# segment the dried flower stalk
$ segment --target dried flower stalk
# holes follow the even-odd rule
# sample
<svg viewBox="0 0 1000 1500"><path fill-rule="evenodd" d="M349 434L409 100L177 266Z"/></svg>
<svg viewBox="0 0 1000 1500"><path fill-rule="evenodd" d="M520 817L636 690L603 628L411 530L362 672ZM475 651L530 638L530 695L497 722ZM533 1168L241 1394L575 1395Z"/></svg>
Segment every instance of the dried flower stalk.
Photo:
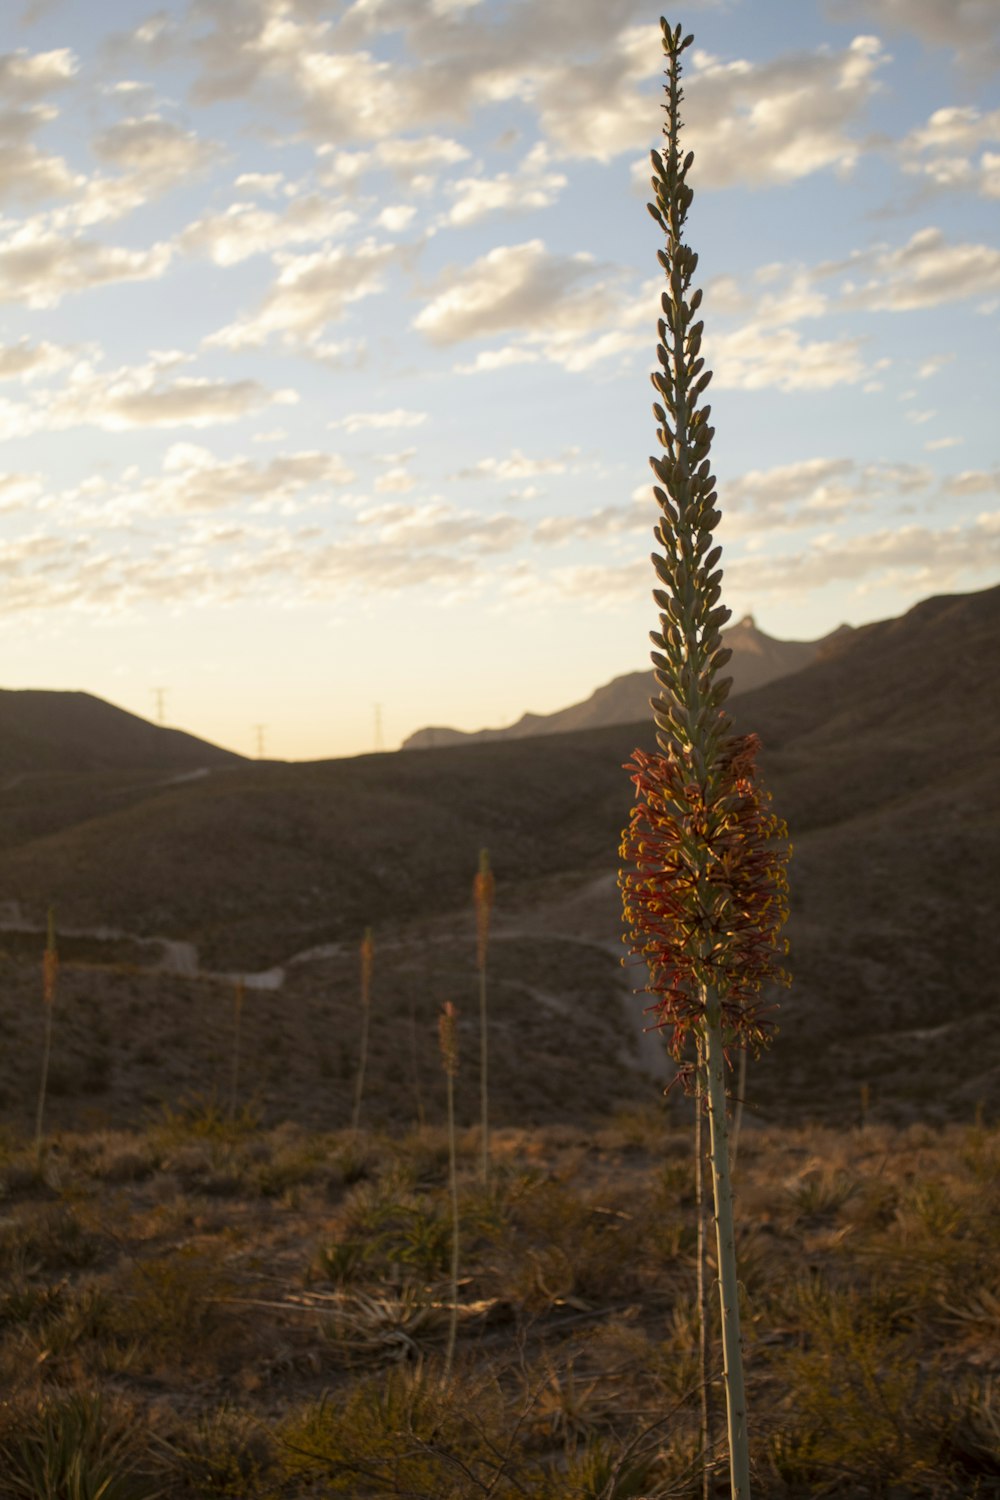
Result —
<svg viewBox="0 0 1000 1500"><path fill-rule="evenodd" d="M35 1147L36 1164L40 1165L42 1156L42 1136L51 1048L54 1009L59 963L56 944L54 907L48 909L47 942L42 964L42 994L45 1011L45 1023L42 1064L36 1114Z"/></svg>
<svg viewBox="0 0 1000 1500"><path fill-rule="evenodd" d="M666 61L666 151L652 151L654 202L647 207L667 239L657 256L668 280L661 301L654 410L663 455L650 459L661 517L654 533L663 550L651 558L661 586L652 595L660 609L660 630L651 633L658 697L652 701L660 756L636 750L628 767L640 796L623 837L620 883L631 951L647 960L656 1026L671 1026L670 1050L680 1064L692 1038L704 1052L704 1085L708 1100L732 1495L735 1500L750 1500L749 1466L726 1114L726 1048L759 1047L767 1040L769 1019L760 998L766 981L789 982L778 960L787 949L777 936L787 915L785 826L772 816L756 770L757 736L735 737L723 706L733 679L716 677L731 656L720 634L731 612L720 603L722 574L713 534L721 518L708 452L714 433L703 398L712 376L701 354L703 322L696 318L703 292L691 289L698 258L682 239L693 192L686 180L694 158L680 153L681 56L694 39L660 20ZM681 1071L689 1076L698 1064L687 1062Z"/></svg>
<svg viewBox="0 0 1000 1500"><path fill-rule="evenodd" d="M454 1101L454 1081L458 1071L457 1010L450 1001L444 1004L439 1016L439 1038L443 1069L446 1080L448 1137L449 1145L449 1179L452 1213L451 1287L449 1330L443 1378L450 1378L453 1361L457 1329L459 1226Z"/></svg>
<svg viewBox="0 0 1000 1500"><path fill-rule="evenodd" d="M487 950L495 887L487 849L480 850L479 871L475 877L473 889L477 929L477 965L479 976L480 1030L481 1149L481 1175L484 1186L487 1182L489 1165L488 1084L487 976Z"/></svg>

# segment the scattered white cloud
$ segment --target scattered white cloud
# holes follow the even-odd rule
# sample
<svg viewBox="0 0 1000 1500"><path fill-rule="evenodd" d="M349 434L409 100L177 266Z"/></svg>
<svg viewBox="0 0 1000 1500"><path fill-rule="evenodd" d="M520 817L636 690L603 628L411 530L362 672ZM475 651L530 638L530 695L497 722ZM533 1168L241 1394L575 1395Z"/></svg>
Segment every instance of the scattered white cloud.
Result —
<svg viewBox="0 0 1000 1500"><path fill-rule="evenodd" d="M347 485L354 474L338 454L309 451L277 454L261 464L242 457L220 461L207 449L188 443L175 443L167 450L162 463L163 477L131 489L128 497L138 514L210 512L249 503L254 514L282 508L290 498L309 488Z"/></svg>
<svg viewBox="0 0 1000 1500"><path fill-rule="evenodd" d="M954 353L932 355L922 361L917 370L917 376L921 379L927 379L938 373L942 369L954 361L955 357Z"/></svg>
<svg viewBox="0 0 1000 1500"><path fill-rule="evenodd" d="M948 494L961 496L995 492L1000 492L1000 467L991 471L981 470L965 470L949 477L943 481L942 487Z"/></svg>
<svg viewBox="0 0 1000 1500"><path fill-rule="evenodd" d="M374 488L377 493L406 493L416 486L417 481L413 474L403 466L394 466L376 478L374 482Z"/></svg>
<svg viewBox="0 0 1000 1500"><path fill-rule="evenodd" d="M349 434L365 430L379 430L416 427L422 425L427 419L428 413L402 408L396 408L383 412L357 412L351 413L328 424L329 428L342 428Z"/></svg>
<svg viewBox="0 0 1000 1500"><path fill-rule="evenodd" d="M149 114L124 119L97 133L92 140L91 149L100 161L132 174L140 174L146 198L205 171L225 154L217 143L201 139L195 132L185 130L159 115Z"/></svg>
<svg viewBox="0 0 1000 1500"><path fill-rule="evenodd" d="M1000 65L1000 13L991 0L826 0L826 11L836 20L861 20L882 29L916 35L927 47L952 49L961 63L976 72L988 72Z"/></svg>
<svg viewBox="0 0 1000 1500"><path fill-rule="evenodd" d="M528 153L515 172L504 172L491 177L463 177L449 182L445 190L453 200L449 209L438 223L459 228L474 223L493 213L519 213L542 209L554 203L569 180L565 174L551 170L549 150L544 143L537 143Z"/></svg>
<svg viewBox="0 0 1000 1500"><path fill-rule="evenodd" d="M482 478L500 480L506 482L548 474L561 474L566 472L570 460L576 456L577 449L571 450L568 454L554 458L529 458L515 448L509 457L502 459L487 457L470 466L463 467L452 477L463 480Z"/></svg>
<svg viewBox="0 0 1000 1500"><path fill-rule="evenodd" d="M172 251L168 244L156 243L143 249L109 246L79 237L70 237L34 218L14 228L0 227L0 302L17 302L35 310L58 306L64 296L124 281L155 280L163 276L171 261Z"/></svg>
<svg viewBox="0 0 1000 1500"><path fill-rule="evenodd" d="M961 437L952 436L948 437L943 437L926 442L923 446L925 451L932 452L945 450L962 444L963 440Z"/></svg>
<svg viewBox="0 0 1000 1500"><path fill-rule="evenodd" d="M293 390L270 391L254 379L227 381L194 376L164 379L164 367L152 361L140 366L123 366L111 371L99 370L88 358L76 362L63 388L39 392L30 404L0 400L0 441L44 430L53 431L79 426L92 426L108 431L181 426L204 428L238 419L271 403L292 404L299 399Z"/></svg>
<svg viewBox="0 0 1000 1500"><path fill-rule="evenodd" d="M4 100L0 114L0 198L30 203L71 193L83 179L71 171L62 157L43 151L31 138L37 130L57 117L58 111L53 105L43 102L49 94L69 84L77 73L78 61L68 48L32 54L21 48L15 52L0 53L0 99Z"/></svg>
<svg viewBox="0 0 1000 1500"><path fill-rule="evenodd" d="M24 336L16 344L0 345L0 380L17 379L31 381L55 372L69 363L76 357L72 350L43 341L33 345L28 337Z"/></svg>
<svg viewBox="0 0 1000 1500"><path fill-rule="evenodd" d="M1000 110L983 113L973 105L943 107L931 114L925 126L910 132L900 143L899 156L904 172L922 178L935 188L967 190L988 198L1000 198L1000 154L985 147L1000 144Z"/></svg>
<svg viewBox="0 0 1000 1500"><path fill-rule="evenodd" d="M179 233L176 243L185 253L205 255L219 266L235 265L255 255L273 252L288 245L340 239L357 221L357 214L342 203L317 194L309 194L291 200L281 212L262 209L250 202L235 202L222 212L196 220Z"/></svg>
<svg viewBox="0 0 1000 1500"><path fill-rule="evenodd" d="M314 346L315 352L341 354L340 347L325 351L319 341L327 324L343 317L349 305L382 290L382 274L394 257L395 247L368 240L352 250L335 245L318 252L297 256L280 253L274 257L280 271L255 312L241 317L204 339L207 346L221 346L236 350L262 346L275 335L287 346Z"/></svg>
<svg viewBox="0 0 1000 1500"><path fill-rule="evenodd" d="M915 233L905 245L895 249L884 246L862 253L855 258L856 263L870 273L862 284L844 286L843 305L873 310L905 311L935 306L1000 290L1000 249L990 245L973 243L950 243L939 228L927 227Z"/></svg>
<svg viewBox="0 0 1000 1500"><path fill-rule="evenodd" d="M418 552L424 549L467 547L482 554L495 554L508 551L525 537L526 527L523 521L505 514L485 516L470 509L460 509L437 498L420 505L391 504L360 511L357 517L359 525L376 530L380 541L392 546L407 546Z"/></svg>

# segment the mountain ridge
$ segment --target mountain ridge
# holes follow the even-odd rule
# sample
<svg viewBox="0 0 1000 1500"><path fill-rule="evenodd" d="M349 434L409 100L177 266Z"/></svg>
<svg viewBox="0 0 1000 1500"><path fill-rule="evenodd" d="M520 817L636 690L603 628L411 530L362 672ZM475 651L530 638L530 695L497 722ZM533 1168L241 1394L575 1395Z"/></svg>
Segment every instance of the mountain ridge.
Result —
<svg viewBox="0 0 1000 1500"><path fill-rule="evenodd" d="M513 724L500 728L465 731L434 725L417 730L403 741L401 750L437 748L447 745L524 738L635 721L649 713L649 700L658 690L651 670L622 674L595 689L587 699L548 714L525 713ZM841 649L853 634L853 626L843 625L816 641L780 640L761 631L750 613L722 633L723 644L734 652L724 674L733 678L732 696L736 696L803 669L816 659Z"/></svg>

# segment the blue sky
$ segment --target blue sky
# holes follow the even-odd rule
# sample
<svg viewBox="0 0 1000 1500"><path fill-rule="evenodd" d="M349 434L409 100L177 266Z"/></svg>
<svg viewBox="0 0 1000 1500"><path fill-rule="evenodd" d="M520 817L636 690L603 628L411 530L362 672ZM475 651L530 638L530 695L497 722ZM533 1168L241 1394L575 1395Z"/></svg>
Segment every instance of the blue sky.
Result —
<svg viewBox="0 0 1000 1500"><path fill-rule="evenodd" d="M67 0L17 0L0 19L0 555L4 577L3 687L85 688L151 719L164 686L165 721L249 754L261 723L267 755L304 760L373 749L377 703L386 748L429 722L471 729L565 706L647 660L654 520L646 460L655 444L650 382L660 281L657 229L647 214L648 152L663 125L659 9L635 0L184 0L82 7ZM987 587L1000 573L997 389L1000 305L1000 7L975 0L706 0L669 16L696 34L686 76L685 143L695 151L690 241L699 254L713 399L726 602L776 637L802 639L899 613L926 595Z"/></svg>

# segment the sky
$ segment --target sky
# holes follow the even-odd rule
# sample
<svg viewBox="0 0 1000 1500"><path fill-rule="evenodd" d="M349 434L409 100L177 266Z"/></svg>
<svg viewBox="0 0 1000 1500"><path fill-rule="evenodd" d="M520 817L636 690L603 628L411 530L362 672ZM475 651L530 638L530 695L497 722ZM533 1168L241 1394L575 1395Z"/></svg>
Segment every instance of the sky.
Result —
<svg viewBox="0 0 1000 1500"><path fill-rule="evenodd" d="M651 406L662 235L647 213L650 149L661 143L664 64L657 7L635 0L125 0L4 0L0 31L0 687L78 689L245 754L304 761L392 748L425 724L475 729L574 704L613 676L648 665L655 508L647 460L657 449ZM901 613L926 596L988 587L1000 576L1000 3L989 0L704 0L668 15L696 36L685 58L684 146L695 151L688 241L699 255L722 522L724 602L775 638L804 640Z"/></svg>

